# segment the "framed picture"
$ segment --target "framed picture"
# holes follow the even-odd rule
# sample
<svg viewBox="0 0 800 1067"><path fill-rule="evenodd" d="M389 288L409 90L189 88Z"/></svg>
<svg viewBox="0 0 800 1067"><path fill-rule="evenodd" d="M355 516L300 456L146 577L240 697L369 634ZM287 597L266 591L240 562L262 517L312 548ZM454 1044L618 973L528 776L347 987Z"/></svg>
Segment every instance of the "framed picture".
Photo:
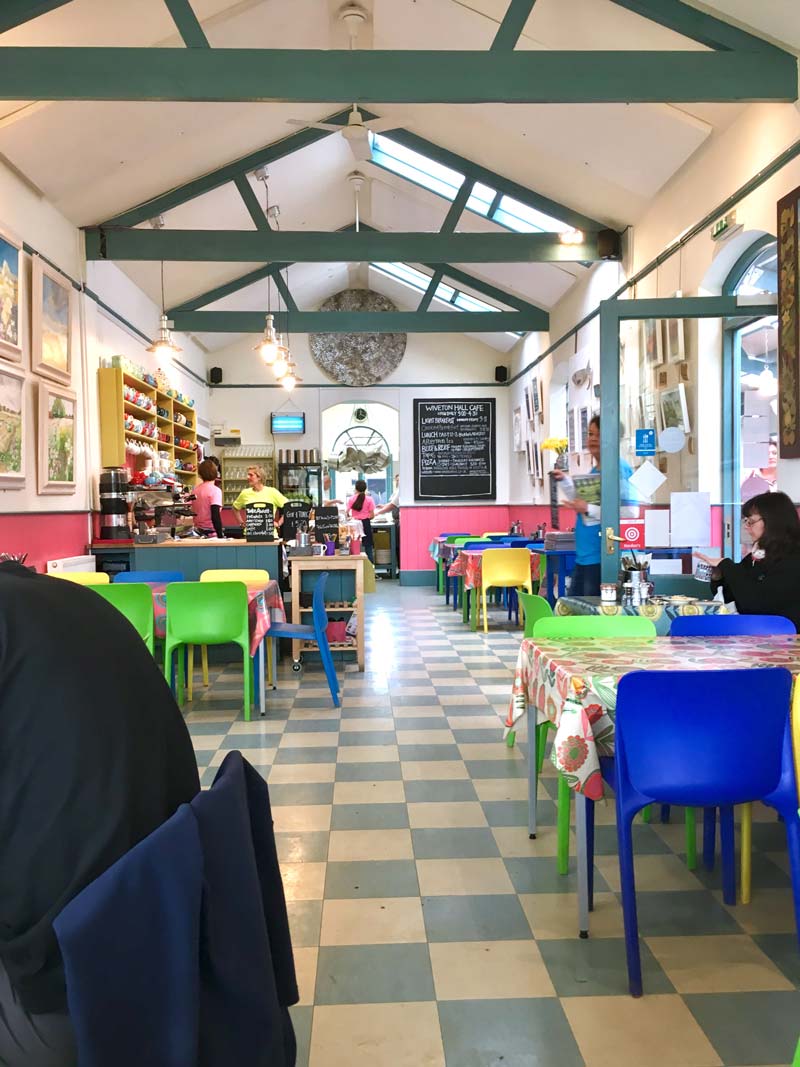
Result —
<svg viewBox="0 0 800 1067"><path fill-rule="evenodd" d="M534 455L533 448L534 450L534 444L530 439L526 441L526 445L527 467L529 476L533 477L535 476Z"/></svg>
<svg viewBox="0 0 800 1067"><path fill-rule="evenodd" d="M515 408L513 415L513 445L515 453L523 451L522 422L521 408Z"/></svg>
<svg viewBox="0 0 800 1067"><path fill-rule="evenodd" d="M20 489L24 488L26 475L25 467L25 375L21 369L0 363L0 488Z"/></svg>
<svg viewBox="0 0 800 1067"><path fill-rule="evenodd" d="M538 415L541 408L540 388L538 378L534 377L531 384L531 388L533 411L533 415Z"/></svg>
<svg viewBox="0 0 800 1067"><path fill-rule="evenodd" d="M526 415L527 420L530 421L533 419L533 402L530 388L527 384L524 388L524 395Z"/></svg>
<svg viewBox="0 0 800 1067"><path fill-rule="evenodd" d="M797 370L800 357L800 271L800 186L779 200L777 206L778 262L778 397L780 435L779 440L781 458L800 458L800 375Z"/></svg>
<svg viewBox="0 0 800 1067"><path fill-rule="evenodd" d="M533 444L533 455L535 476L537 480L541 481L543 477L542 460L542 455L538 443L534 441Z"/></svg>
<svg viewBox="0 0 800 1067"><path fill-rule="evenodd" d="M567 414L568 440L568 452L572 454L576 452L575 415L574 409L569 408Z"/></svg>
<svg viewBox="0 0 800 1067"><path fill-rule="evenodd" d="M682 430L687 434L691 431L684 383L681 383L671 388L662 390L659 395L662 425L662 429L676 427Z"/></svg>
<svg viewBox="0 0 800 1067"><path fill-rule="evenodd" d="M659 430L658 419L658 410L656 402L656 396L653 392L645 390L639 394L638 400L639 402L640 426L647 429Z"/></svg>
<svg viewBox="0 0 800 1067"><path fill-rule="evenodd" d="M641 321L641 351L644 356L644 362L647 367L654 367L660 365L663 361L662 334L660 320L647 319Z"/></svg>
<svg viewBox="0 0 800 1067"><path fill-rule="evenodd" d="M0 228L0 357L15 362L22 362L22 351L20 333L21 311L21 282L22 248L21 242L10 233Z"/></svg>
<svg viewBox="0 0 800 1067"><path fill-rule="evenodd" d="M61 275L37 256L32 259L31 316L31 368L42 376L67 384L71 384L71 323L72 285Z"/></svg>
<svg viewBox="0 0 800 1067"><path fill-rule="evenodd" d="M664 335L664 352L668 363L674 364L681 363L685 358L684 335L684 319L668 319L663 321Z"/></svg>
<svg viewBox="0 0 800 1067"><path fill-rule="evenodd" d="M40 383L39 388L38 419L38 491L40 495L75 493L76 398L74 393L59 386Z"/></svg>
<svg viewBox="0 0 800 1067"><path fill-rule="evenodd" d="M583 407L579 409L580 429L580 451L584 452L588 451L588 439L589 417L589 412L588 407Z"/></svg>

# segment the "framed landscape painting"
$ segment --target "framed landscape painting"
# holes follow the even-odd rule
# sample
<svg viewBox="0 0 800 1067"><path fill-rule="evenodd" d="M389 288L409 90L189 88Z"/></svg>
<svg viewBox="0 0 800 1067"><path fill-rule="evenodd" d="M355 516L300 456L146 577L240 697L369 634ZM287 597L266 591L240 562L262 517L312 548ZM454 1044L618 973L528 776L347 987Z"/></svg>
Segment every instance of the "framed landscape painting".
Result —
<svg viewBox="0 0 800 1067"><path fill-rule="evenodd" d="M75 493L76 406L76 398L74 393L61 387L41 383L39 387L38 428L38 491L40 495Z"/></svg>
<svg viewBox="0 0 800 1067"><path fill-rule="evenodd" d="M21 369L0 363L0 488L21 489L25 484L25 376Z"/></svg>
<svg viewBox="0 0 800 1067"><path fill-rule="evenodd" d="M22 362L22 352L20 334L20 304L21 296L20 275L22 255L21 243L8 232L0 228L0 357L16 362Z"/></svg>
<svg viewBox="0 0 800 1067"><path fill-rule="evenodd" d="M660 320L641 320L641 350L644 355L644 364L649 367L657 366L663 363L662 331Z"/></svg>
<svg viewBox="0 0 800 1067"><path fill-rule="evenodd" d="M31 365L33 370L42 376L67 384L71 383L72 360L71 355L71 341L72 285L60 274L37 256L32 258L31 316Z"/></svg>
<svg viewBox="0 0 800 1067"><path fill-rule="evenodd" d="M679 428L686 434L690 433L690 426L685 386L681 383L674 387L662 390L659 395L660 403L662 427L664 429L675 427Z"/></svg>

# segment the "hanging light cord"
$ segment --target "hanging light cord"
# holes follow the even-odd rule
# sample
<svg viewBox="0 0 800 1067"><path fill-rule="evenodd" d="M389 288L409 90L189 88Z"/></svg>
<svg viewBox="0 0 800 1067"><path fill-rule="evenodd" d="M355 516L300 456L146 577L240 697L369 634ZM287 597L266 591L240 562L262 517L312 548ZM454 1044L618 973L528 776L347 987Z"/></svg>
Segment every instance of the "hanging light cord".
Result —
<svg viewBox="0 0 800 1067"><path fill-rule="evenodd" d="M162 315L166 315L165 300L164 273L164 262L162 258L161 265L161 269L160 273L161 281L161 309Z"/></svg>

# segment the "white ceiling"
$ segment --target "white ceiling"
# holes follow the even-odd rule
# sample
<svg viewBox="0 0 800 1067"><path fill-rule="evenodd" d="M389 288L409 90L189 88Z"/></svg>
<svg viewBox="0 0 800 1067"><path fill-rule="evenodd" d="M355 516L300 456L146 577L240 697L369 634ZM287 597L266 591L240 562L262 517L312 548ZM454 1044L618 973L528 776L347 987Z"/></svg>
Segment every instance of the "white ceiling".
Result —
<svg viewBox="0 0 800 1067"><path fill-rule="evenodd" d="M76 225L93 224L196 178L291 133L286 118L320 119L348 104L284 104L70 103L0 102L0 152ZM719 135L742 110L742 105L381 106L371 110L396 119L423 137L620 230L636 222L654 195L708 139ZM346 34L335 16L342 0L191 0L212 47L346 48ZM389 49L487 49L507 8L509 0L359 0L372 17L359 39L359 47ZM76 0L1 36L0 45L181 46L181 42L163 0ZM517 46L522 49L701 49L698 45L606 0L538 0ZM270 166L270 201L280 203L282 229L336 230L354 221L353 198L347 175L357 166L342 137L334 135ZM448 203L368 163L358 167L369 179L360 207L364 221L381 230L437 230L446 214ZM719 0L690 4L800 52L799 0ZM474 265L466 271L548 309L563 297L583 269L576 265ZM253 224L233 186L227 185L166 213L166 226L172 228L251 229ZM176 304L249 272L256 264L174 264L166 265L167 303ZM312 308L347 282L354 271L343 264L309 264L292 268L291 289L300 307ZM154 300L159 298L158 266L136 262L122 267ZM415 306L414 294L371 270L368 283L406 308ZM263 307L264 282L252 292L238 294L234 307ZM496 229L492 223L466 212L458 228L474 232ZM230 343L230 335L200 337L209 348ZM505 335L489 335L493 347L504 349L512 340ZM263 203L263 186L252 183Z"/></svg>

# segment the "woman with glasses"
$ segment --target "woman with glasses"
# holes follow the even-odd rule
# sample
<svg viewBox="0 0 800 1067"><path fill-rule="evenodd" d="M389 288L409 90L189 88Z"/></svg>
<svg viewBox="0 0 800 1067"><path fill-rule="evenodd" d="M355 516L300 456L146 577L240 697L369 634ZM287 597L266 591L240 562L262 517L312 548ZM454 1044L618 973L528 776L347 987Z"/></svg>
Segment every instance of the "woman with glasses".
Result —
<svg viewBox="0 0 800 1067"><path fill-rule="evenodd" d="M751 550L739 564L729 559L712 559L700 553L695 555L713 567L711 576L712 590L722 586L725 603L734 601L739 614L762 614L783 616L791 620L800 632L800 521L794 504L786 494L781 492L766 492L750 498L742 507L744 531L751 541Z"/></svg>

